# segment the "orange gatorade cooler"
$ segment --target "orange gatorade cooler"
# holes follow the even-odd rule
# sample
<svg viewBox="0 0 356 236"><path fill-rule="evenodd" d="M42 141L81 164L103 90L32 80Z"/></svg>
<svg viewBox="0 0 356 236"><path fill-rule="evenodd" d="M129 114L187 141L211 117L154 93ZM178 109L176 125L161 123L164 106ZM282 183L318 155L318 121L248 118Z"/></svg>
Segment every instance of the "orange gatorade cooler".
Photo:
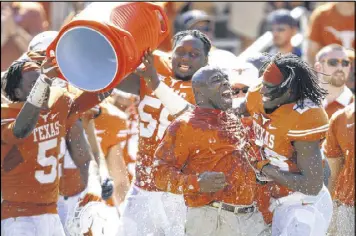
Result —
<svg viewBox="0 0 356 236"><path fill-rule="evenodd" d="M148 48L156 49L159 45L168 35L168 20L166 15L161 7L153 3L145 2L97 2L91 4L60 30L58 35L47 49L47 55L54 53L56 60L61 72L60 77L66 80L76 87L86 91L106 91L114 87L127 75L135 70L141 63L141 59Z"/></svg>

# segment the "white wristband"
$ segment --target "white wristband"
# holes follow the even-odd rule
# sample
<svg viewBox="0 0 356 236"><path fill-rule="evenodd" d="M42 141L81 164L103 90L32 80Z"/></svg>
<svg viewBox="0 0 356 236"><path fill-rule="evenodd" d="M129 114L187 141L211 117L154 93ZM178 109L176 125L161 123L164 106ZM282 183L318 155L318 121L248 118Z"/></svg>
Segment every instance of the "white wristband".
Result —
<svg viewBox="0 0 356 236"><path fill-rule="evenodd" d="M27 102L28 102L35 106L39 108L41 108L46 98L47 93L49 89L49 84L45 82L44 77L45 79L45 75L41 74L40 75L27 98Z"/></svg>
<svg viewBox="0 0 356 236"><path fill-rule="evenodd" d="M160 99L163 104L165 108L167 108L170 114L174 116L184 110L189 104L187 101L176 93L169 87L164 83L160 82L158 86L154 91L155 95Z"/></svg>

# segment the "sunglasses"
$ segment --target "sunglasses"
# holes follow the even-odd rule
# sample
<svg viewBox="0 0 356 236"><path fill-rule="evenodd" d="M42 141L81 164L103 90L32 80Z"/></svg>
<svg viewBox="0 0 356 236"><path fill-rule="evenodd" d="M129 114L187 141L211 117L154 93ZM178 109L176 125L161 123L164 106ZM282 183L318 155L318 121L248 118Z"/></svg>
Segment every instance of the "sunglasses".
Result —
<svg viewBox="0 0 356 236"><path fill-rule="evenodd" d="M342 67L348 67L350 65L350 61L349 60L341 59L332 58L330 59L321 61L324 62L326 61L328 66L333 67L337 67L340 63Z"/></svg>
<svg viewBox="0 0 356 236"><path fill-rule="evenodd" d="M233 88L232 91L233 89L232 94L234 95L238 95L240 92L241 90L245 95L248 91L249 87L246 87L242 88Z"/></svg>

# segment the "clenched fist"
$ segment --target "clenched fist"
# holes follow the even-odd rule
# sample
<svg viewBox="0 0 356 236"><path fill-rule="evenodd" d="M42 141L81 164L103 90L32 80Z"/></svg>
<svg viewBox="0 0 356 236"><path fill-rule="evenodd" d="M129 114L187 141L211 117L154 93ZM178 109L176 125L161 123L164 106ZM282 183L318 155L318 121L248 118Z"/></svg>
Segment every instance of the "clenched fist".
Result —
<svg viewBox="0 0 356 236"><path fill-rule="evenodd" d="M200 189L200 192L216 192L224 188L226 181L224 173L220 172L211 172L207 171L209 172L205 172L199 175L198 181Z"/></svg>

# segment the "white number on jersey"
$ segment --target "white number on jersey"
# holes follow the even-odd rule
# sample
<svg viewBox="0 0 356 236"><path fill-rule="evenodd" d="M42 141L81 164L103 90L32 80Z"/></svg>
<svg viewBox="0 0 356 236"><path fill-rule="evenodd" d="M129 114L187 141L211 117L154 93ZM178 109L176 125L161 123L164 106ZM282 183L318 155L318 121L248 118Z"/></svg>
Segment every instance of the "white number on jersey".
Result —
<svg viewBox="0 0 356 236"><path fill-rule="evenodd" d="M153 135L158 125L157 138L161 140L163 136L165 131L171 122L168 119L169 113L167 109L163 108L160 114L159 121L153 119L152 115L145 112L144 113L144 108L145 106L149 106L153 108L158 109L160 108L162 104L160 100L146 95L143 100L139 103L138 109L141 120L148 123L147 125L141 122L140 125L140 135L143 137L147 138L151 138Z"/></svg>
<svg viewBox="0 0 356 236"><path fill-rule="evenodd" d="M43 184L53 183L56 180L57 176L57 159L55 156L51 156L47 157L46 154L47 151L56 147L57 145L57 138L56 138L38 143L39 147L38 155L37 157L37 161L40 165L44 167L51 166L51 170L50 173L46 174L43 170L37 170L35 173L35 177L37 181Z"/></svg>

